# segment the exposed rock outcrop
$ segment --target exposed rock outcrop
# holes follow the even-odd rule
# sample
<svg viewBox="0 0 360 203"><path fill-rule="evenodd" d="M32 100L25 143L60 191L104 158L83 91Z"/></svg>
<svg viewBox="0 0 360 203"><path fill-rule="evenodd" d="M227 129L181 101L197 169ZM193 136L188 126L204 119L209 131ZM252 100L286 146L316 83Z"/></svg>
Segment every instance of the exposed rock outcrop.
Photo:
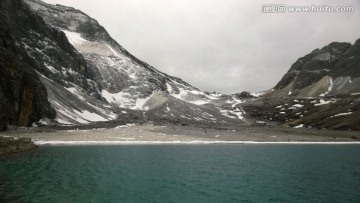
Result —
<svg viewBox="0 0 360 203"><path fill-rule="evenodd" d="M0 135L0 158L6 157L10 155L16 154L33 150L37 148L37 146L33 143L31 139L27 138L23 138L7 137L1 137Z"/></svg>
<svg viewBox="0 0 360 203"><path fill-rule="evenodd" d="M50 105L47 99L47 92L45 87L41 82L38 75L35 70L39 68L36 61L31 57L27 53L21 45L21 40L31 28L29 26L37 22L41 22L41 18L31 13L23 2L19 0L4 0L0 2L0 33L1 37L0 44L0 130L5 130L7 124L22 126L26 126L44 117L55 118L55 111Z"/></svg>

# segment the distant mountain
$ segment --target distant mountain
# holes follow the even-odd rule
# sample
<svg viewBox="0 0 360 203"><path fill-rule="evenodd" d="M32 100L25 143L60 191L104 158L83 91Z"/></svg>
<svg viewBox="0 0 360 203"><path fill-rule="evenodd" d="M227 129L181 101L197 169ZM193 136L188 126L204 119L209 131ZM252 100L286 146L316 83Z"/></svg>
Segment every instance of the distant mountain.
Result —
<svg viewBox="0 0 360 203"><path fill-rule="evenodd" d="M355 44L334 42L320 49L316 49L310 53L298 59L275 87L273 94L284 96L289 95L303 97L311 97L350 94L360 92L360 39L355 42Z"/></svg>
<svg viewBox="0 0 360 203"><path fill-rule="evenodd" d="M0 94L5 94L0 100L0 114L2 126L6 124L22 126L31 125L48 124L52 123L64 125L85 124L94 122L141 118L164 119L181 122L231 123L243 123L242 109L231 107L240 102L235 96L203 92L180 79L161 72L133 56L116 42L97 21L76 9L59 5L52 5L36 0L2 0L0 9L2 18L1 29L2 40L1 49L1 60L2 82L0 88ZM27 88L26 77L31 77L30 81L35 95L29 95L21 90ZM13 65L22 77L15 77L10 69ZM11 63L20 63L27 68L20 67ZM22 97L29 100L22 104ZM20 92L15 90L21 88Z"/></svg>
<svg viewBox="0 0 360 203"><path fill-rule="evenodd" d="M258 123L270 125L279 125L288 127L305 128L322 128L346 130L360 130L360 38L354 44L334 42L320 49L316 49L310 53L300 58L292 65L290 69L279 82L271 91L265 91L263 97L247 100L250 101L240 106L247 112L250 117L257 120Z"/></svg>

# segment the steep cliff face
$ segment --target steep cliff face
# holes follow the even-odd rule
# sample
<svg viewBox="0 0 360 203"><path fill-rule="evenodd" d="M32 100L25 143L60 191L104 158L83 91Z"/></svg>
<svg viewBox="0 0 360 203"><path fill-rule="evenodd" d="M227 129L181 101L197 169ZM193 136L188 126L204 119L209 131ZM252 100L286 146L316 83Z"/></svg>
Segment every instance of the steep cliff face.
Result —
<svg viewBox="0 0 360 203"><path fill-rule="evenodd" d="M88 66L83 56L69 43L68 39L64 33L48 24L38 15L33 12L28 5L21 0L14 1L2 1L0 6L2 20L1 29L1 55L0 60L1 70L1 92L5 96L1 98L2 109L1 115L5 115L0 122L3 129L6 123L21 126L25 126L39 121L47 123L57 118L56 111L60 114L69 111L75 115L68 119L78 123L85 123L95 121L106 121L115 117L112 109L105 107L106 103L101 100L102 98L98 92L97 84L93 80L94 74ZM83 95L91 95L88 102L83 101L80 93L75 93L73 87L80 87Z"/></svg>
<svg viewBox="0 0 360 203"><path fill-rule="evenodd" d="M0 44L0 129L5 130L7 124L22 126L26 126L45 117L50 118L55 118L55 111L50 105L47 99L47 92L45 87L41 82L35 70L39 68L33 58L29 56L22 45L21 40L31 28L31 25L35 22L42 22L41 18L31 13L23 2L18 0L4 0L0 2L0 33L1 37Z"/></svg>
<svg viewBox="0 0 360 203"><path fill-rule="evenodd" d="M7 121L5 105L5 97L0 89L0 99L1 97L0 102L0 132L3 131L5 131L7 128ZM1 90L1 86L0 88Z"/></svg>

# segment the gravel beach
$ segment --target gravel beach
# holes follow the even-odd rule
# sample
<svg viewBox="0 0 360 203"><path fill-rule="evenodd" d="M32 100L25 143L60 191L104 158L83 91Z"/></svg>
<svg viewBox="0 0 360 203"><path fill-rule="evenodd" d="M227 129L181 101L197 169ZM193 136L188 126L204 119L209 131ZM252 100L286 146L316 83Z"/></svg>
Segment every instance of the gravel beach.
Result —
<svg viewBox="0 0 360 203"><path fill-rule="evenodd" d="M280 128L258 127L244 127L210 128L205 128L197 126L167 125L162 126L158 125L148 124L141 125L129 124L107 129L103 128L98 129L76 130L78 129L49 132L23 132L19 134L11 132L0 134L3 136L11 136L30 137L37 145L51 144L55 145L98 144L143 144L190 143L245 143L250 142L283 143L296 143L300 142L307 143L327 143L332 142L343 143L360 143L360 133L353 131L336 131L326 130L304 129Z"/></svg>

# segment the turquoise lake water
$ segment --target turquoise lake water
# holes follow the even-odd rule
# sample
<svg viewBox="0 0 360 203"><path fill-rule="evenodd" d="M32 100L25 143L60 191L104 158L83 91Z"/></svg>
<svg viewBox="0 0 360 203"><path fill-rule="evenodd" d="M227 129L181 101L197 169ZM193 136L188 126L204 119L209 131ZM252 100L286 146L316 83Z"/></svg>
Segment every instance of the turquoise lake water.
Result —
<svg viewBox="0 0 360 203"><path fill-rule="evenodd" d="M14 156L8 159L0 160L0 202L360 202L360 145L321 145L243 144L217 145L162 145L116 146L43 146L31 153Z"/></svg>

